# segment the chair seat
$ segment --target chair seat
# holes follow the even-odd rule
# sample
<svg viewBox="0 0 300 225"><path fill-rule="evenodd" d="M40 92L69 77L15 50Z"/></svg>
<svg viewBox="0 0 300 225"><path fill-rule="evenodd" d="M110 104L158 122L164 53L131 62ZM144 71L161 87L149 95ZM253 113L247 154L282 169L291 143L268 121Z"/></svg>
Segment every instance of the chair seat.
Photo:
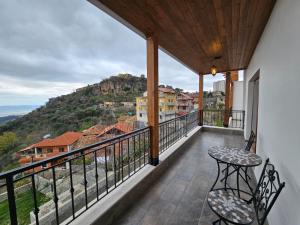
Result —
<svg viewBox="0 0 300 225"><path fill-rule="evenodd" d="M231 192L230 192L223 190L213 190L215 191L210 191L208 195L208 203L211 208L217 215L231 223L240 224L251 224L253 221L255 217L255 213L253 208L243 200L237 197Z"/></svg>

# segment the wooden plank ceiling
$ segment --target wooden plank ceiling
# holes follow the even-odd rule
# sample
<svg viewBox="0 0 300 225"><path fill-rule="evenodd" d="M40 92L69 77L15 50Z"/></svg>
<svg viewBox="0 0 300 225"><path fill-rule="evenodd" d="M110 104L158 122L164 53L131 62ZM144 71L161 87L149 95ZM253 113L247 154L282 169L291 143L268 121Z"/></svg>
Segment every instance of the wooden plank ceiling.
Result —
<svg viewBox="0 0 300 225"><path fill-rule="evenodd" d="M265 26L270 15L276 0L89 0L89 1L145 38L151 35L157 36L160 48L185 65L197 73L206 74L210 73L210 68L213 64L217 66L219 72L230 71L247 68L249 62Z"/></svg>

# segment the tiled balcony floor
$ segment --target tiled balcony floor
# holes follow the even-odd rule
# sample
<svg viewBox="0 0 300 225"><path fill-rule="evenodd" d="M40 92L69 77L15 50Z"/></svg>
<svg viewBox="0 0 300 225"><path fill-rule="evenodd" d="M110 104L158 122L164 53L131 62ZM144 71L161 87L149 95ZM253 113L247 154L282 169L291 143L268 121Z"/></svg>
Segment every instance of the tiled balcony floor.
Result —
<svg viewBox="0 0 300 225"><path fill-rule="evenodd" d="M161 176L159 180L146 190L143 196L135 202L131 208L116 221L112 224L125 225L167 225L171 224L186 225L207 225L212 223L216 218L207 204L206 199L207 193L215 179L217 174L217 166L215 160L210 157L207 153L208 148L214 145L243 146L244 141L242 136L208 132L201 132L190 140L187 147L183 151L174 164ZM233 184L234 180L229 181Z"/></svg>

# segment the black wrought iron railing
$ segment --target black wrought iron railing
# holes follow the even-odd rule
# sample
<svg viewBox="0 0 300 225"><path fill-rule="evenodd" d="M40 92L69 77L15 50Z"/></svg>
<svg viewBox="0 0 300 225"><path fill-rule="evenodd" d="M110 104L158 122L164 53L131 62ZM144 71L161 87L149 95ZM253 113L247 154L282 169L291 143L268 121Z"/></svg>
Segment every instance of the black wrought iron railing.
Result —
<svg viewBox="0 0 300 225"><path fill-rule="evenodd" d="M185 115L180 116L163 122L159 124L159 143L160 153L164 152L167 149L183 137L187 135L188 132L198 125L198 118L199 114L198 111L194 111Z"/></svg>
<svg viewBox="0 0 300 225"><path fill-rule="evenodd" d="M143 167L149 163L149 151L151 147L150 140L150 129L147 127L122 135L78 149L47 159L41 161L33 162L25 166L0 174L0 225L5 224L68 224L117 187ZM160 152L164 151L184 136L198 124L198 112L193 112L188 114L160 123L159 127L160 131ZM32 159L36 156L32 155Z"/></svg>
<svg viewBox="0 0 300 225"><path fill-rule="evenodd" d="M225 114L228 113L228 127L244 129L245 111L239 110L231 110L227 112L224 110L218 110L204 109L203 112L203 125L214 126L222 127L224 126L224 122Z"/></svg>
<svg viewBox="0 0 300 225"><path fill-rule="evenodd" d="M147 127L136 131L110 139L48 159L41 161L32 163L26 166L0 174L0 205L9 207L0 209L0 224L59 224L64 221L66 223L70 222L81 214L147 164L150 145L150 129Z"/></svg>

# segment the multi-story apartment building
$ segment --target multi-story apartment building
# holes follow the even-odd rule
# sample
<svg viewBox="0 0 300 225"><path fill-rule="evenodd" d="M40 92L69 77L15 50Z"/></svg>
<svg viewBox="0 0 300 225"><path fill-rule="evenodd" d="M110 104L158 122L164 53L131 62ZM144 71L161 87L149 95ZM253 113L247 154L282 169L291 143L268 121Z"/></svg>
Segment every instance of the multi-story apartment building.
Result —
<svg viewBox="0 0 300 225"><path fill-rule="evenodd" d="M71 151L74 145L77 141L82 135L82 133L80 132L71 132L69 131L59 136L52 139L52 138L45 139L37 143L31 145L19 151L20 157L19 163L24 164L28 164L33 162L38 161L44 160L58 155L63 153ZM49 163L44 165L39 169L42 169L42 167L46 168L53 165Z"/></svg>
<svg viewBox="0 0 300 225"><path fill-rule="evenodd" d="M213 82L213 92L225 92L225 80L221 80L219 81Z"/></svg>
<svg viewBox="0 0 300 225"><path fill-rule="evenodd" d="M180 115L184 115L190 112L194 109L193 99L194 98L189 95L185 93L180 93L177 97L177 114Z"/></svg>
<svg viewBox="0 0 300 225"><path fill-rule="evenodd" d="M169 88L159 87L159 121L162 122L176 117L176 96L175 91ZM136 100L136 111L137 121L140 122L146 123L148 122L147 117L147 92L144 92L143 96L141 97L137 97Z"/></svg>

